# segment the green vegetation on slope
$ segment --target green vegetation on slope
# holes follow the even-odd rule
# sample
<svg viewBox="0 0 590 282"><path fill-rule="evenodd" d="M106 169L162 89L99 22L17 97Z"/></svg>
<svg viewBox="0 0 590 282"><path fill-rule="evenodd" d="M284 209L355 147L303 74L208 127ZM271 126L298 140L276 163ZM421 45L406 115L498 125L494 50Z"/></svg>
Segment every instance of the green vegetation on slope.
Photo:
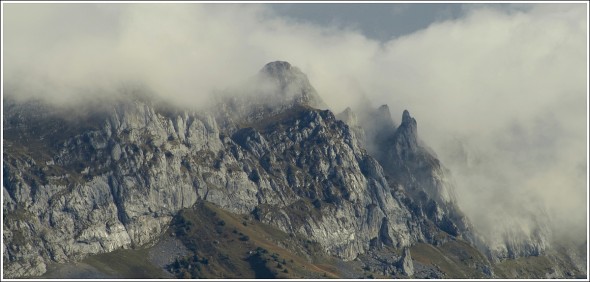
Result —
<svg viewBox="0 0 590 282"><path fill-rule="evenodd" d="M121 249L111 252L88 257L81 262L83 262L94 267L102 272L116 277L125 278L147 279L148 278L169 278L165 271L152 263L149 259L149 249L126 250Z"/></svg>
<svg viewBox="0 0 590 282"><path fill-rule="evenodd" d="M322 252L318 244L297 236L287 234L275 228L257 221L248 216L232 214L206 202L199 202L193 208L181 210L174 220L171 227L181 241L191 250L192 254L180 259L169 265L168 270L179 278L322 278L336 278L340 276L336 268L328 266L331 258L326 257Z"/></svg>
<svg viewBox="0 0 590 282"><path fill-rule="evenodd" d="M130 250L119 250L109 253L90 256L80 262L93 268L108 277L127 278L313 278L458 278L530 278L535 279L556 277L585 278L583 273L574 272L560 273L558 269L572 269L572 263L564 250L546 255L508 260L492 264L476 249L465 241L443 234L443 243L436 245L417 243L410 248L415 270L414 276L408 277L396 271L384 273L380 264L371 259L371 252L384 253L400 256L400 250L385 246L360 256L358 260L346 262L326 254L318 244L296 235L286 233L276 228L258 221L251 215L238 215L224 210L211 203L199 201L193 207L181 210L175 218L161 240L178 239L188 248L181 256L174 260L163 269L154 263L150 258L153 247ZM54 273L47 277L59 277L59 270ZM173 252L165 248L166 252Z"/></svg>

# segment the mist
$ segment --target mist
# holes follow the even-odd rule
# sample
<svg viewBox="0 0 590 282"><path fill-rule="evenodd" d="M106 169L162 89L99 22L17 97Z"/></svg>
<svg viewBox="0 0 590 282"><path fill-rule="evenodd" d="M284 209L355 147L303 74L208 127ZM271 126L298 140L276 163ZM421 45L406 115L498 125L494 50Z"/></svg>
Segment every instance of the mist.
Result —
<svg viewBox="0 0 590 282"><path fill-rule="evenodd" d="M157 94L178 105L202 107L211 102L212 95L249 79L269 61L284 60L301 69L326 103L336 114L366 98L376 106L387 103L397 121L406 108L417 119L420 138L437 152L444 165L450 168L455 180L459 205L479 231L493 240L495 230L520 228L525 234L540 221L548 222L558 238L585 241L587 234L587 33L586 4L547 4L503 6L470 4L458 18L433 22L427 28L384 42L366 38L359 29L341 24L335 26L311 24L280 16L266 5L209 4L3 4L3 94L22 98L35 97L58 103L87 101L98 95L119 95L121 85L134 84L146 86Z"/></svg>

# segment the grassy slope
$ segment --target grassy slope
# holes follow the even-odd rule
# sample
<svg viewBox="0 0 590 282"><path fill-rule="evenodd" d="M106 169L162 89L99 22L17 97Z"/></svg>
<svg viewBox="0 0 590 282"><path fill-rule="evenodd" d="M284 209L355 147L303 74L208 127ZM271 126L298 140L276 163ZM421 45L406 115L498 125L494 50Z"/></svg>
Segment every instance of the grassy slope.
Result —
<svg viewBox="0 0 590 282"><path fill-rule="evenodd" d="M331 265L331 258L325 257L317 244L296 236L287 234L275 228L252 219L248 216L232 214L206 202L199 202L191 209L186 209L180 212L172 227L176 232L178 236L197 257L187 259L183 265L175 268L177 277L212 278L286 278L319 277L335 278L340 276L337 268Z"/></svg>
<svg viewBox="0 0 590 282"><path fill-rule="evenodd" d="M168 274L162 269L154 265L148 258L149 249L137 249L135 250L117 250L113 252L91 256L81 261L94 267L103 273L122 278L135 278L139 279L156 278L170 278L170 275Z"/></svg>
<svg viewBox="0 0 590 282"><path fill-rule="evenodd" d="M419 243L411 247L411 255L414 260L428 266L432 266L445 274L444 278L485 278L482 272L476 269L477 265L483 265L487 264L485 258L475 249L464 242L458 241L450 241L440 246L435 246L423 243Z"/></svg>
<svg viewBox="0 0 590 282"><path fill-rule="evenodd" d="M91 256L80 262L88 265L109 276L123 278L169 278L174 276L178 278L344 278L372 277L377 278L389 278L373 272L363 270L360 262L344 262L324 254L318 244L297 236L289 234L255 220L251 216L233 214L207 202L199 202L193 208L181 210L164 236L175 236L187 246L189 254L170 264L168 269L172 274L154 264L149 258L150 248L131 250L118 250L111 253ZM435 246L419 242L410 248L413 260L427 266L433 267L444 274L443 278L486 278L482 272L482 267L490 264L481 253L464 241L450 238L445 244ZM545 278L554 271L553 265L557 264L566 269L569 263L565 257L538 256L504 261L491 266L497 278ZM569 276L580 278L582 274L574 273Z"/></svg>
<svg viewBox="0 0 590 282"><path fill-rule="evenodd" d="M494 270L497 276L501 278L512 278L516 277L530 279L537 279L558 278L562 277L580 279L587 279L588 275L574 269L572 261L562 249L558 251L550 251L548 255L526 257L503 261L494 265ZM564 274L561 270L566 270Z"/></svg>
<svg viewBox="0 0 590 282"><path fill-rule="evenodd" d="M586 278L585 274L574 270L573 263L563 251L551 251L544 255L505 260L494 264L490 264L483 254L473 247L464 241L458 240L450 240L440 246L435 246L427 244L421 243L412 246L411 250L412 258L417 261L425 265L432 266L444 273L444 278L490 278L483 275L482 270L486 265L491 268L496 278L505 279L540 279L565 277L570 278ZM565 273L561 273L558 269L569 269Z"/></svg>

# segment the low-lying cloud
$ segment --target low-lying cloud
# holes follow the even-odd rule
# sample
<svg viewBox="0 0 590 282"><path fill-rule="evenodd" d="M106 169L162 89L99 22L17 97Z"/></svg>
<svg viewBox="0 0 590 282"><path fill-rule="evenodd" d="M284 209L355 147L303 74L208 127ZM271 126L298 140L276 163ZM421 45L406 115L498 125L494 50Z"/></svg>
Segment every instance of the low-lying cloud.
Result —
<svg viewBox="0 0 590 282"><path fill-rule="evenodd" d="M266 62L285 59L305 72L326 103L336 112L356 103L363 94L376 105L388 103L399 123L402 109L408 109L417 120L421 138L435 150L456 177L459 204L480 231L491 232L498 226L514 227L513 221L526 230L531 222L529 215L543 208L555 231L585 241L587 185L587 20L585 4L556 4L505 6L498 10L494 5L471 5L460 18L432 23L428 28L385 42L370 40L353 28L317 26L279 17L268 6L227 4L4 4L4 94L15 96L42 96L59 103L91 97L100 89L108 90L128 82L144 84L160 95L180 104L198 107L206 104L211 94L245 80L254 75Z"/></svg>

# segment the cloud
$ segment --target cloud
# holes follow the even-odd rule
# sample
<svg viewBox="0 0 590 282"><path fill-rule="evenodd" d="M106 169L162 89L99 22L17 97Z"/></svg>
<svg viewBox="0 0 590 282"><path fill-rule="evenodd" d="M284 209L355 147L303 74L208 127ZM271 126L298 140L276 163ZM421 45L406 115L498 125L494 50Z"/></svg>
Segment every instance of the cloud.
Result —
<svg viewBox="0 0 590 282"><path fill-rule="evenodd" d="M237 81L241 81L254 74L267 62L277 60L287 60L307 70L310 75L330 77L331 87L336 90L345 89L332 81L343 78L343 72L325 72L335 67L329 65L345 57L351 68L363 62L378 44L367 40L357 33L336 28L318 28L312 25L292 23L273 16L270 10L258 5L205 4L201 5L179 4L119 5L97 4L54 4L46 5L24 4L5 4L5 62L6 80L9 85L19 84L21 93L26 91L34 95L45 93L62 102L83 94L87 89L103 87L107 89L115 84L130 81L145 83L156 92L182 104L203 104L213 90L220 90ZM366 56L354 50L367 50ZM321 57L325 60L312 60Z"/></svg>
<svg viewBox="0 0 590 282"><path fill-rule="evenodd" d="M435 150L456 175L458 186L459 204L471 218L478 229L491 231L505 224L506 215L529 222L530 212L544 218L540 210L547 209L546 222L553 222L554 231L575 233L580 238L585 238L586 228L587 169L586 124L587 89L586 16L584 6L565 5L553 10L542 5L530 7L528 11L497 9L487 7L469 10L464 18L434 24L424 30L387 43L382 58L383 68L380 73L391 74L378 99L391 102L390 106L398 112L407 107L418 120L419 133ZM462 141L464 153L480 160L470 164L457 161L458 155L448 145L455 137Z"/></svg>
<svg viewBox="0 0 590 282"><path fill-rule="evenodd" d="M359 102L361 92L377 105L387 102L398 120L403 109L408 109L417 120L421 138L434 149L453 172L456 179L460 205L481 231L493 225L511 225L502 221L502 216L513 216L516 222L530 222L528 214L536 212L536 206L545 208L556 230L573 230L580 239L586 228L587 169L586 124L587 32L586 6L582 4L548 4L507 6L475 5L465 9L462 17L436 22L424 29L386 42L370 40L354 28L307 24L280 17L265 5L209 4L4 4L4 95L41 95L59 103L96 96L95 88L109 91L122 83L131 82L145 84L159 94L179 104L198 107L206 104L211 94L229 87L254 75L266 62L285 59L305 72L326 103L336 112Z"/></svg>

